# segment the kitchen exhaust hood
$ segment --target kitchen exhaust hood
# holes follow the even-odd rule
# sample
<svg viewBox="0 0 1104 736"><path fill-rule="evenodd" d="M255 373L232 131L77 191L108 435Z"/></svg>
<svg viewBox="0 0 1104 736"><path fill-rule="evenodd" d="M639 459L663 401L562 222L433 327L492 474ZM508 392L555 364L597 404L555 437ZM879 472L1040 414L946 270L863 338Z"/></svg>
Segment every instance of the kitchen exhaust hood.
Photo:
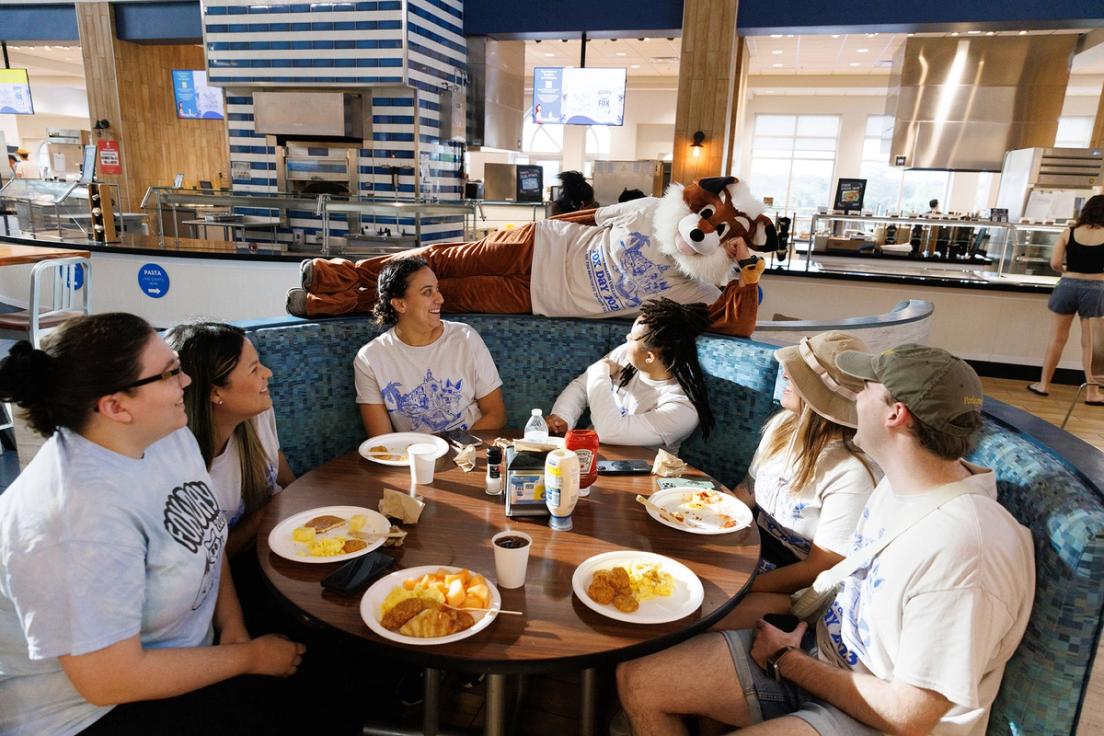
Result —
<svg viewBox="0 0 1104 736"><path fill-rule="evenodd" d="M369 118L364 114L364 97L359 93L280 91L276 92L253 92L255 130L259 134L300 138L331 137L353 139L365 138L364 120Z"/></svg>
<svg viewBox="0 0 1104 736"><path fill-rule="evenodd" d="M894 120L889 164L908 168L965 171L1000 171L1006 150L1052 146L1069 79L1071 61L1078 39L1077 33L1007 37L909 37L894 62L886 111Z"/></svg>

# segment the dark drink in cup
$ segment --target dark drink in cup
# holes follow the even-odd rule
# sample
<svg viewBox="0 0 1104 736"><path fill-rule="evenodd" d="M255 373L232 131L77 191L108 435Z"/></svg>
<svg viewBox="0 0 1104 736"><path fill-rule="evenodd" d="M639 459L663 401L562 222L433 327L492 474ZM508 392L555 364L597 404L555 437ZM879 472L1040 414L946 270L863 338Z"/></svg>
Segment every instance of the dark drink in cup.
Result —
<svg viewBox="0 0 1104 736"><path fill-rule="evenodd" d="M528 540L519 536L507 536L497 538L494 543L498 546L507 549L518 549L529 544Z"/></svg>

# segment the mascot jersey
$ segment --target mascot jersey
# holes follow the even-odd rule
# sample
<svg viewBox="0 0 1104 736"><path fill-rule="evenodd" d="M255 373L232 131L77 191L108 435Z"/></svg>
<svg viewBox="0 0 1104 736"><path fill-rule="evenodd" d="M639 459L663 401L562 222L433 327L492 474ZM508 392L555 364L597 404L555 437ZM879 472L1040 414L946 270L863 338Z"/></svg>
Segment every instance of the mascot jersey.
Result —
<svg viewBox="0 0 1104 736"><path fill-rule="evenodd" d="M642 301L662 296L684 304L699 302L711 304L722 294L719 288L688 279L660 249L653 232L652 213L658 199L646 198L598 209L595 213L596 228L559 220L543 220L536 226L530 290L533 314L558 317L623 317L637 314Z"/></svg>

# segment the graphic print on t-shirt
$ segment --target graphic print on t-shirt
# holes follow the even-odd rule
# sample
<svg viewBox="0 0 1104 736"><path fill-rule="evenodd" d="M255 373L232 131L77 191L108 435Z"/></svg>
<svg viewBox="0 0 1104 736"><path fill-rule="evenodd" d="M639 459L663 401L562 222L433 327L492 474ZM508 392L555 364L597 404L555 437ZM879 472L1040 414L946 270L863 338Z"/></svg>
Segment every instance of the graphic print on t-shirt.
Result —
<svg viewBox="0 0 1104 736"><path fill-rule="evenodd" d="M186 482L175 488L167 497L164 509L164 526L174 540L191 552L196 553L203 549L206 561L203 577L192 605L192 610L197 610L203 603L212 589L221 560L227 522L211 489L202 481Z"/></svg>
<svg viewBox="0 0 1104 736"><path fill-rule="evenodd" d="M596 248L585 253L587 271L593 293L605 312L612 312L636 308L649 296L668 289L669 285L663 275L672 266L657 264L646 257L641 251L651 243L648 237L638 232L631 232L628 245L621 239L620 269L610 269L600 249Z"/></svg>
<svg viewBox="0 0 1104 736"><path fill-rule="evenodd" d="M443 381L434 377L431 370L427 370L423 382L407 394L401 392L401 382L392 382L382 389L381 394L388 411L403 415L410 420L412 431L427 430L437 432L452 428L452 424L461 414L462 390L462 379L455 380L447 378Z"/></svg>

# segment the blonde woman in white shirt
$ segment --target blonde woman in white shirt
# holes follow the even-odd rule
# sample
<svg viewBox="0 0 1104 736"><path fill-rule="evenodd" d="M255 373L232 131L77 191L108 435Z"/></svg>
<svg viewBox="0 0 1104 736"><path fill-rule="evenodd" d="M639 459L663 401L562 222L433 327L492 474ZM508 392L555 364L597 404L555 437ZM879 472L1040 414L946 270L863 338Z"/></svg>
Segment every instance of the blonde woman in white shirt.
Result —
<svg viewBox="0 0 1104 736"><path fill-rule="evenodd" d="M818 574L846 557L851 536L881 473L852 442L857 422L855 399L864 384L836 367L835 358L842 351L867 351L864 342L843 332L834 331L803 339L798 345L779 349L775 354L787 383L781 398L782 411L769 419L745 481L738 486L735 493L756 510L762 546L760 569L749 594L717 628L730 629L751 628L765 612L788 613L791 594L811 584Z"/></svg>
<svg viewBox="0 0 1104 736"><path fill-rule="evenodd" d="M643 303L625 342L570 383L557 399L548 418L549 431L561 434L574 427L584 410L589 407L593 426L602 443L662 447L674 452L700 423L706 437L714 425L703 374L697 358L696 338L711 325L708 307L702 303L683 305L665 297Z"/></svg>

